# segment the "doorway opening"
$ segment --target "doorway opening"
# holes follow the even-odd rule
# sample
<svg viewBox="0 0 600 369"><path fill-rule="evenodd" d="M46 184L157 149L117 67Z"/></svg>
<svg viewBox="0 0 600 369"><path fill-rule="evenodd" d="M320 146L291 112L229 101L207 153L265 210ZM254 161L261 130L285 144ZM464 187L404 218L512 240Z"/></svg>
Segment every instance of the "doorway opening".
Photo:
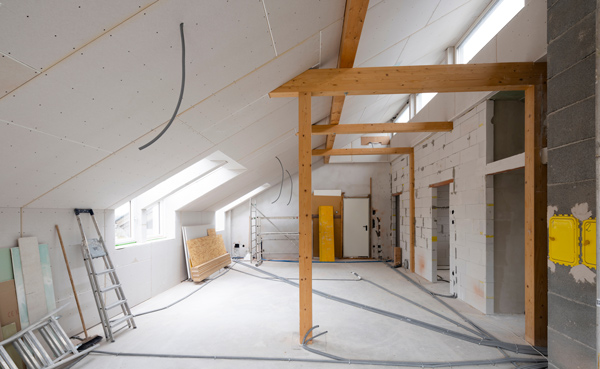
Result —
<svg viewBox="0 0 600 369"><path fill-rule="evenodd" d="M433 193L432 204L432 213L434 220L433 235L432 239L433 243L433 249L436 254L434 256L436 261L434 261L437 271L435 275L437 282L448 284L447 290L450 291L450 185L447 184L442 186L432 189Z"/></svg>

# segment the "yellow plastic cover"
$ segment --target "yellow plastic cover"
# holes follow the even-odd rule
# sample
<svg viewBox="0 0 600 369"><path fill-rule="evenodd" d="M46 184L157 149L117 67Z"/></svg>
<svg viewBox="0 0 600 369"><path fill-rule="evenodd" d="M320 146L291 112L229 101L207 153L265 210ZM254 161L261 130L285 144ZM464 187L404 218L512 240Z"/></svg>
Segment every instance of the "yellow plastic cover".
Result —
<svg viewBox="0 0 600 369"><path fill-rule="evenodd" d="M334 239L334 227L333 206L319 206L319 260L323 262L335 262Z"/></svg>
<svg viewBox="0 0 600 369"><path fill-rule="evenodd" d="M582 258L583 264L591 268L596 268L596 219L587 219L582 224Z"/></svg>
<svg viewBox="0 0 600 369"><path fill-rule="evenodd" d="M560 215L551 216L549 228L549 254L550 260L556 263L568 266L574 266L579 264L579 244L578 240L579 236L579 220L572 216Z"/></svg>

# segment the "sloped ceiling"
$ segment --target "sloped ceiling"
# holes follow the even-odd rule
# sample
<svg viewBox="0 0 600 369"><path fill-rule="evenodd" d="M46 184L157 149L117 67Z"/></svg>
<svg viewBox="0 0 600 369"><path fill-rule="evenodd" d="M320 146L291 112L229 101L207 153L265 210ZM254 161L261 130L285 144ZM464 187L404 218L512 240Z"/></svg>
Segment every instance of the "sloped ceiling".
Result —
<svg viewBox="0 0 600 369"><path fill-rule="evenodd" d="M295 99L269 99L268 92L311 67L336 67L343 20L345 0L195 1L191 0L125 1L108 0L101 2L62 0L49 1L7 0L0 5L0 186L0 207L66 208L77 207L110 208L118 205L219 149L248 169L229 183L186 206L185 210L213 209L267 182L278 182L280 168L274 157L279 156L290 173L297 172L297 104ZM447 47L453 45L488 4L490 0L371 0L360 42L355 65L363 67L440 62ZM340 123L374 123L387 121L398 112L406 96L348 97ZM177 101L181 75L181 48L178 25L185 23L186 55L186 88L179 114L169 131L153 145L141 152L137 148L152 139L168 122ZM314 124L328 118L331 98L313 98L312 120ZM357 137L336 140L336 147L346 146ZM314 138L313 147L324 144L322 138Z"/></svg>

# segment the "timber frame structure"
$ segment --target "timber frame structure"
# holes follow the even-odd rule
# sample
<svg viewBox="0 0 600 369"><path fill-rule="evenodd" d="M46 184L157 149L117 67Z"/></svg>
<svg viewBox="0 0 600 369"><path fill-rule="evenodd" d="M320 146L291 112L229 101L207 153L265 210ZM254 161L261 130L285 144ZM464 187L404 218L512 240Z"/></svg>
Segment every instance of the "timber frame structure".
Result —
<svg viewBox="0 0 600 369"><path fill-rule="evenodd" d="M313 155L359 155L382 154L381 149L334 149L328 145L325 150L312 150L311 134L325 134L332 129L342 133L350 133L343 128L312 126L311 117L311 96L333 96L416 93L429 92L453 92L519 90L525 91L525 310L526 340L533 345L545 346L547 342L547 231L546 210L547 196L546 165L542 164L541 153L546 141L546 133L542 122L545 118L546 63L507 63L452 65L404 66L368 68L348 68L309 70L272 91L269 97L299 97L299 223L300 337L304 336L312 327L312 264L311 207L311 159ZM410 176L410 270L414 272L415 238L414 150L410 148L387 148L388 154L409 154ZM385 131L376 127L380 124L366 124L353 127L364 133L380 133ZM425 126L404 126L403 132L414 131L422 132ZM436 129L452 130L447 125ZM435 123L428 123L433 132Z"/></svg>

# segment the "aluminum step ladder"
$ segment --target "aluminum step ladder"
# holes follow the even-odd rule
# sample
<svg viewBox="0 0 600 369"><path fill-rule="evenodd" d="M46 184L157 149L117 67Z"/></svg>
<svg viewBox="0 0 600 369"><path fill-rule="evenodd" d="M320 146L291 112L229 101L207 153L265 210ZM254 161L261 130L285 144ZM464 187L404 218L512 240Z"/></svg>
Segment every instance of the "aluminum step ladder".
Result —
<svg viewBox="0 0 600 369"><path fill-rule="evenodd" d="M54 369L70 367L80 360L92 350L96 348L96 345L80 352L70 340L68 336L59 324L57 314L61 307L34 324L5 340L0 343L0 369L18 369L20 363L15 362L8 352L13 348L29 369Z"/></svg>
<svg viewBox="0 0 600 369"><path fill-rule="evenodd" d="M94 296L97 308L104 331L106 339L114 343L114 334L123 329L128 328L136 328L135 322L115 269L113 264L107 251L92 209L74 209L82 236L82 250L84 261ZM88 214L90 215L99 238L91 238L88 240L85 234L80 215L83 214ZM98 280L98 276L104 276L109 275L111 285L102 288ZM105 301L105 294L113 291L116 293L116 301L107 305ZM109 311L116 308L121 308L122 315L112 320L109 317ZM104 265L104 270L96 271L94 264L94 259L102 258Z"/></svg>

